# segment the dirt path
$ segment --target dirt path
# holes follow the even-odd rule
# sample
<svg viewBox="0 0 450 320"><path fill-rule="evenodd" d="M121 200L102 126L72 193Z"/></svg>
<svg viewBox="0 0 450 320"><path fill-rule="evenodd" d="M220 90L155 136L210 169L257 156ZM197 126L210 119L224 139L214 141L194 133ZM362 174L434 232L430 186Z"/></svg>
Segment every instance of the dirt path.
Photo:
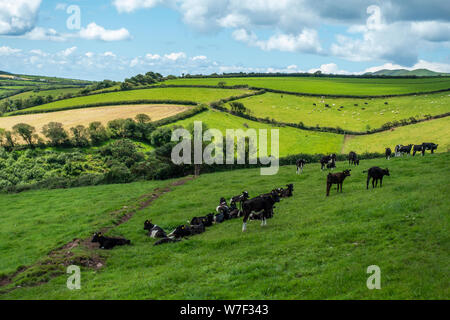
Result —
<svg viewBox="0 0 450 320"><path fill-rule="evenodd" d="M83 239L76 238L64 245L49 252L47 256L40 261L32 265L21 268L11 275L0 278L0 288L12 285L16 278L28 272L35 273L40 271L39 278L41 280L20 286L9 287L4 290L0 290L0 294L4 294L21 287L28 287L37 286L46 283L52 278L59 276L65 272L65 267L73 264L93 269L99 269L105 266L107 258L98 251L98 243L92 243L90 237ZM150 193L141 196L137 205L131 206L124 206L120 209L111 213L112 216L117 218L113 225L101 229L101 233L105 233L116 227L129 221L137 212L150 206L156 199L173 190L173 188L184 184L188 181L192 180L193 176L188 176L177 180L162 188L157 188ZM72 252L76 248L81 248L82 254ZM33 270L45 266L42 270Z"/></svg>
<svg viewBox="0 0 450 320"><path fill-rule="evenodd" d="M340 154L343 154L346 146L347 142L355 137L354 135L344 135L344 139L340 152Z"/></svg>

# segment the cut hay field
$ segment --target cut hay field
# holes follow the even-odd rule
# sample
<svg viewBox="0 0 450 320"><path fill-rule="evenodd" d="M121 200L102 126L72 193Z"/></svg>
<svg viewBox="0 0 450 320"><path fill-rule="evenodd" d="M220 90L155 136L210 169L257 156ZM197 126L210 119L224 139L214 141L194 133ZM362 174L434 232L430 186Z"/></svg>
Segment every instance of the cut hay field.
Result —
<svg viewBox="0 0 450 320"><path fill-rule="evenodd" d="M239 96L251 92L248 90L214 89L192 88L156 88L154 89L147 89L124 91L99 94L62 100L26 109L26 111L42 111L55 110L83 105L99 103L112 103L141 100L158 100L193 101L199 103L206 103L232 96Z"/></svg>
<svg viewBox="0 0 450 320"><path fill-rule="evenodd" d="M4 117L0 117L0 128L11 130L14 125L20 123L25 123L34 126L40 135L43 126L50 122L61 122L67 130L77 125L82 125L86 126L95 121L98 121L106 125L108 121L125 118L133 118L138 114L146 114L154 121L172 116L189 109L190 107L178 105L122 105L118 106L110 106L71 110L46 113L23 115Z"/></svg>
<svg viewBox="0 0 450 320"><path fill-rule="evenodd" d="M176 79L163 82L168 85L216 85L220 82L225 82L227 86L238 85L243 85L247 84L251 87L265 88L291 92L327 95L344 95L359 96L363 95L376 96L404 94L435 91L445 89L450 89L450 77L438 78L396 79L377 79L355 78L331 78L299 77L250 77L246 78L209 78L187 79Z"/></svg>
<svg viewBox="0 0 450 320"><path fill-rule="evenodd" d="M438 148L436 152L450 152L450 117L445 117L447 118L438 119L401 127L370 135L358 136L346 136L345 143L341 153L347 153L351 151L355 151L360 153L367 152L379 152L384 153L386 147L390 147L393 151L396 145L401 144L405 145L412 144L421 144L425 142L431 142L439 144Z"/></svg>
<svg viewBox="0 0 450 320"><path fill-rule="evenodd" d="M382 125L388 122L398 121L412 117L418 119L426 119L425 115L438 115L450 112L450 92L426 95L371 99L361 99L339 98L300 97L292 95L269 93L238 100L251 110L253 115L259 118L268 118L287 123L296 123L302 122L307 126L313 127L317 125L321 127L339 127L345 130L361 132L366 132L368 128L373 129L381 128ZM325 107L326 103L330 107Z"/></svg>
<svg viewBox="0 0 450 320"><path fill-rule="evenodd" d="M449 299L448 275L450 242L449 233L449 169L450 153L416 158L375 159L362 162L345 181L341 195L333 188L329 198L325 197L326 172L321 172L318 164L308 164L303 175L296 175L294 166L281 167L278 176L260 176L258 169L241 170L202 175L197 179L176 187L142 210L138 210L130 220L107 233L114 236L124 236L132 241L132 245L104 251L81 246L71 250L77 258L87 254L101 255L106 259L101 269L81 268L81 290L68 290L66 286L67 276L64 267L59 267L61 274L53 278L46 276L47 268L60 261L53 257L47 258L47 264L20 275L12 284L0 288L0 299L289 299ZM2 270L13 270L20 264L30 263L76 237L83 239L112 218L109 212L128 204L127 195L134 192L134 199L156 186L144 183L133 190L129 185L85 188L51 191L42 190L14 195L0 195L0 203L7 206L0 224L0 245L6 260L1 262ZM246 190L253 196L286 184L294 182L294 196L283 200L276 206L274 218L263 229L256 220L250 222L246 233L241 232L242 220L234 220L210 227L205 233L180 242L156 247L143 229L143 222L150 218L167 231L191 218L213 211L221 196L227 198ZM390 167L391 176L384 179L383 189L365 190L366 175L361 172L372 166ZM367 267L375 264L381 268L381 290L368 290L366 283L368 276ZM338 170L346 169L348 164L337 162ZM44 278L51 281L29 287ZM4 291L20 284L21 288L8 292ZM92 210L82 210L80 206L86 206Z"/></svg>
<svg viewBox="0 0 450 320"><path fill-rule="evenodd" d="M324 153L326 154L339 152L342 146L344 136L335 134L302 130L290 127L277 127L245 119L227 113L210 110L196 115L190 118L173 123L167 126L181 125L186 128L187 126L195 121L201 121L205 123L209 129L217 129L221 131L224 136L227 129L241 129L245 131L249 129L268 129L268 145L270 153L270 129L279 129L279 149L280 157L294 154L305 153L309 154Z"/></svg>

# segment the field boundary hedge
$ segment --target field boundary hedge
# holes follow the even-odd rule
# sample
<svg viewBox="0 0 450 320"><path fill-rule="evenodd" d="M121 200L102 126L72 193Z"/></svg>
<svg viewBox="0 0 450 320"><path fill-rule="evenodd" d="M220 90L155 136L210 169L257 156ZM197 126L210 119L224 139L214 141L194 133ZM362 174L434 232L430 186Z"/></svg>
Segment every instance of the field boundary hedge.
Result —
<svg viewBox="0 0 450 320"><path fill-rule="evenodd" d="M450 116L450 112L442 114L432 116L430 115L425 118L421 119L416 119L412 117L408 119L404 119L396 122L396 124L392 123L388 123L379 128L373 129L369 131L365 132L346 130L339 127L334 128L334 127L306 126L301 122L297 123L289 123L278 121L274 119L265 118L261 118L246 114L242 113L237 113L230 110L222 106L218 102L214 103L210 103L210 107L219 111L228 113L248 120L255 121L261 123L275 125L281 127L286 126L309 131L324 132L332 133L336 134L361 136L364 135L369 135L387 131L391 129L415 124L436 119L444 118Z"/></svg>
<svg viewBox="0 0 450 320"><path fill-rule="evenodd" d="M78 105L58 108L49 109L31 110L23 109L26 111L18 111L5 115L8 116L13 116L30 114L47 113L78 109L90 108L97 107L119 105L129 105L152 104L164 104L197 106L199 103L191 101L169 100L145 100L132 100L113 102L102 102L82 105Z"/></svg>

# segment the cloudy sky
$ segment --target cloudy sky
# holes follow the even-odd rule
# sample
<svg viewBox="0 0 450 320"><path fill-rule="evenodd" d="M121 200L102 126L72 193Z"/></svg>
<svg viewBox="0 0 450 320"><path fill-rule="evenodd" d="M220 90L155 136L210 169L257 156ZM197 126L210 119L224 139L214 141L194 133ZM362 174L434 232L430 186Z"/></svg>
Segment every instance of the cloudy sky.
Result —
<svg viewBox="0 0 450 320"><path fill-rule="evenodd" d="M204 74L241 71L248 72L298 72L322 70L327 73L353 74L384 69L408 68L427 68L435 71L450 72L450 0L440 0L232 0L72 0L67 2L55 0L0 0L0 70L17 73L48 75L94 80L111 79L116 80L152 70L163 74L200 73Z"/></svg>

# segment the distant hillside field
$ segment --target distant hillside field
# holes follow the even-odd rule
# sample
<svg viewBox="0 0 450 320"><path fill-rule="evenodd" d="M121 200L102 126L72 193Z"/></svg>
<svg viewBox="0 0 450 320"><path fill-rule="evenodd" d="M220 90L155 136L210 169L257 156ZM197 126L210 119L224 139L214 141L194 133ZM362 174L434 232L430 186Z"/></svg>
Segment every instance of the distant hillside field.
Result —
<svg viewBox="0 0 450 320"><path fill-rule="evenodd" d="M20 123L26 123L35 127L38 133L41 134L42 127L49 122L61 122L67 130L77 125L82 125L86 126L95 121L99 121L106 125L108 121L123 118L133 118L138 114L146 114L154 121L169 117L189 109L190 107L178 105L121 105L119 106L110 106L71 110L48 113L22 115L7 117L0 117L0 128L11 130L14 125Z"/></svg>
<svg viewBox="0 0 450 320"><path fill-rule="evenodd" d="M344 143L343 153L347 153L351 151L356 151L361 153L366 152L384 152L386 147L390 147L393 151L396 145L401 144L405 145L412 144L419 144L432 142L440 145L438 146L437 152L450 152L450 117L433 120L397 128L387 131L370 135L360 136L347 136L345 144Z"/></svg>
<svg viewBox="0 0 450 320"><path fill-rule="evenodd" d="M206 78L176 79L163 82L168 85L172 84L181 85L216 85L220 82L225 82L228 86L248 84L251 87L267 88L271 89L291 92L315 94L338 95L348 95L355 96L366 95L375 96L392 95L435 91L437 90L450 89L450 77L442 78L404 79L378 79L356 78L326 78L304 77L262 77L244 78Z"/></svg>
<svg viewBox="0 0 450 320"><path fill-rule="evenodd" d="M385 123L414 117L418 120L425 119L425 115L437 115L450 112L450 91L448 92L426 95L397 97L380 99L361 99L339 98L301 97L283 94L268 93L239 100L247 108L251 110L253 115L259 118L265 118L274 119L281 122L297 124L302 121L306 126L337 127L347 130L366 132L368 127L372 129L380 128Z"/></svg>
<svg viewBox="0 0 450 320"><path fill-rule="evenodd" d="M11 96L5 99L13 100L18 99L27 99L27 98L39 96L46 97L50 95L55 99L62 95L69 93L73 94L77 93L82 89L80 88L63 88L59 89L45 90L38 91L36 92L31 90L31 91L24 92L13 96Z"/></svg>
<svg viewBox="0 0 450 320"><path fill-rule="evenodd" d="M76 106L99 103L109 103L113 104L116 102L142 100L167 100L188 101L192 101L200 103L206 103L232 96L239 96L251 92L247 90L215 89L191 88L157 88L153 89L145 89L125 91L99 94L62 100L26 109L26 111L36 111L57 110L63 108L68 108Z"/></svg>

